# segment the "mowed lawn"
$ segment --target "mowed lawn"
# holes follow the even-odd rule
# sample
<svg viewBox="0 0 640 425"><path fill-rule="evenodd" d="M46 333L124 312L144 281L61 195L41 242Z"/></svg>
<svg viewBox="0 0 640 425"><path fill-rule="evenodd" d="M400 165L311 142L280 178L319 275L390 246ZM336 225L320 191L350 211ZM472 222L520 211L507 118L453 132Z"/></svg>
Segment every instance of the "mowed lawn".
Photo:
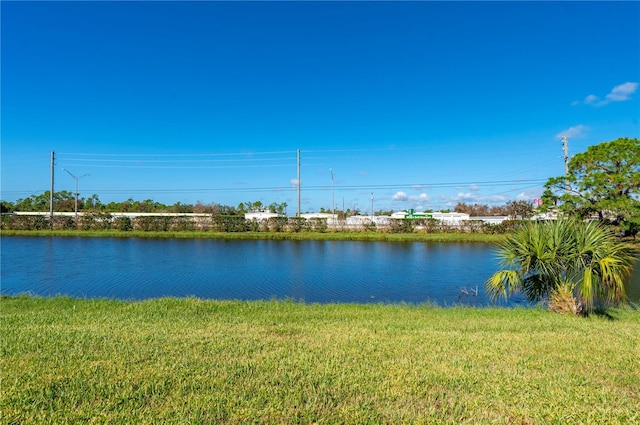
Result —
<svg viewBox="0 0 640 425"><path fill-rule="evenodd" d="M135 302L18 296L0 299L1 333L1 381L0 422L7 424L131 424L252 423L349 424L380 423L625 424L640 423L640 311L627 308L585 318L555 314L542 309L458 308L406 305L321 305L279 301L254 302L163 299Z"/></svg>

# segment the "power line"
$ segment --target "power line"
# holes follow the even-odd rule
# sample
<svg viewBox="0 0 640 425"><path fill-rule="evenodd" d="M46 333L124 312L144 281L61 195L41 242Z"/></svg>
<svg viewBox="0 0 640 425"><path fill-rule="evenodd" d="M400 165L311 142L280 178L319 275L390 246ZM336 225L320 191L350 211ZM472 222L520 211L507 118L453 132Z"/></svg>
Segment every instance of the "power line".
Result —
<svg viewBox="0 0 640 425"><path fill-rule="evenodd" d="M338 187L340 191L348 190L393 189L414 188L418 187L421 189L434 189L451 187L466 186L474 184L480 187L504 186L517 184L520 186L525 183L527 187L513 190L520 190L536 186L546 180L517 180L470 182L423 183L372 184L354 185L346 185ZM292 184L290 185L239 187L241 186L232 187L199 188L187 189L166 189L148 188L126 189L104 189L98 190L102 193L108 194L119 193L135 193L146 192L169 193L190 193L240 191L244 192L257 191L293 191L297 190L297 185ZM331 190L332 185L305 185L305 191L324 191ZM96 189L88 188L86 192L96 191ZM25 193L25 191L20 191L20 193Z"/></svg>
<svg viewBox="0 0 640 425"><path fill-rule="evenodd" d="M107 168L145 169L221 169L244 168L258 168L281 167L291 167L291 164L279 164L249 165L205 166L163 166L159 165L155 166L151 165L150 166L144 165L108 165L92 164L74 163L74 166L82 167ZM64 165L64 159L59 162Z"/></svg>
<svg viewBox="0 0 640 425"><path fill-rule="evenodd" d="M201 160L143 160L144 162L155 163L163 163L167 162L176 163L202 163L225 162L235 162L268 161L290 160L291 158L276 157L278 158L252 158L230 159ZM127 160L117 159L98 159L76 158L64 158L63 156L62 160L73 161L107 162L140 162L140 159L131 159Z"/></svg>
<svg viewBox="0 0 640 425"><path fill-rule="evenodd" d="M297 151L268 151L264 152L256 151L244 151L246 152L222 153L186 153L164 154L151 154L129 153L68 153L62 152L57 155L85 156L124 156L147 157L166 157L189 156L235 156L259 155L282 154L288 153L293 155Z"/></svg>
<svg viewBox="0 0 640 425"><path fill-rule="evenodd" d="M206 169L287 168L293 170L294 156L285 155L296 153L298 157L298 166L311 167L318 166L312 161L325 159L333 161L328 166L335 166L336 161L350 159L363 160L363 156L341 155L322 155L321 153L335 153L383 151L401 154L413 149L377 148L379 149L338 149L256 152L178 154L70 153L55 153L55 165L64 166L68 164L75 167L133 169L137 170L152 169L183 169L187 170ZM420 188L426 190L431 190L462 186L493 187L509 185L516 185L520 188L498 193L506 193L538 186L547 179L502 179L477 181L476 180L423 183L378 183L346 185L340 185L338 189L342 191L403 190ZM242 187L210 187L191 189L178 188L174 189L165 187L172 182L164 183L163 189L86 189L86 192L105 194L182 193L275 192L289 193L296 190L300 191L300 176L296 183L272 186ZM326 191L333 187L333 180L331 185L305 185L304 190L309 192ZM305 163L300 164L299 156L300 152L313 154L304 157ZM4 191L3 194L35 193L24 191ZM377 156L376 161L390 160ZM255 177L259 181L266 183L263 177ZM509 174L517 174L523 171L514 171ZM408 158L408 162L417 161ZM527 168L535 168L538 164Z"/></svg>
<svg viewBox="0 0 640 425"><path fill-rule="evenodd" d="M169 158L182 157L194 157L245 156L284 154L290 154L293 156L297 151L282 150L284 151L250 151L226 153L186 153L164 154L122 153L55 153L59 155L73 156L116 157L152 158L163 157ZM372 147L367 148L331 149L300 150L302 154L327 153L349 153L372 152L409 153L413 154L416 151L424 151L428 153L438 152L438 155L442 153L438 146L431 146L427 147L380 148ZM484 148L479 152L474 152L474 157L482 156L483 157L504 157L505 155L514 156L529 156L533 153L547 154L551 152L551 149L529 149L524 152L505 153L501 148L488 149ZM449 143L441 145L449 152L454 152L454 148L458 146L469 146L469 144L452 144ZM361 155L355 156L334 156L328 157L318 157L337 159L361 158ZM313 157L309 157L304 155L305 160ZM455 151L457 155L461 151Z"/></svg>
<svg viewBox="0 0 640 425"><path fill-rule="evenodd" d="M526 183L527 187L516 189L513 190L520 190L536 186L546 180L541 179L533 180L507 180L501 181L463 182L423 183L370 184L354 185L340 185L339 191L350 190L391 189L404 189L408 188L413 189L417 188L422 189L433 189L474 185L481 187L504 186L518 184L519 186ZM153 192L162 193L188 193L242 191L242 192L259 191L293 191L297 190L297 185L292 184L290 185L239 187L241 186L232 187L199 188L187 189L167 189L147 188L125 189L100 189L88 188L84 190L87 192L98 191L105 194ZM324 191L331 190L331 185L305 185L305 191ZM2 191L6 194L11 193L34 193L27 191Z"/></svg>

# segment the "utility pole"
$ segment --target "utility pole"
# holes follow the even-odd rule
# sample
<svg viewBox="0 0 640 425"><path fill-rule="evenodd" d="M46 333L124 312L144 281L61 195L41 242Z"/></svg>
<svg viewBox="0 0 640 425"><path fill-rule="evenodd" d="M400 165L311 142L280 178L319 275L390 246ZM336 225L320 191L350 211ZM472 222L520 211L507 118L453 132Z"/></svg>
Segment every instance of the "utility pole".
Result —
<svg viewBox="0 0 640 425"><path fill-rule="evenodd" d="M51 150L50 159L50 211L51 225L53 224L54 208L54 174L55 156L55 152Z"/></svg>
<svg viewBox="0 0 640 425"><path fill-rule="evenodd" d="M300 165L300 149L298 149L297 152L297 196L298 194L297 205L298 209L297 213L297 217L301 217L301 194Z"/></svg>
<svg viewBox="0 0 640 425"><path fill-rule="evenodd" d="M567 137L563 134L562 139L564 156L565 170L565 178L566 192L570 191L569 176L569 167L568 163L569 161L568 148L568 144Z"/></svg>
<svg viewBox="0 0 640 425"><path fill-rule="evenodd" d="M332 183L332 205L331 203L332 209L332 214L335 215L335 211L334 194L334 174L331 168L330 167L330 171Z"/></svg>

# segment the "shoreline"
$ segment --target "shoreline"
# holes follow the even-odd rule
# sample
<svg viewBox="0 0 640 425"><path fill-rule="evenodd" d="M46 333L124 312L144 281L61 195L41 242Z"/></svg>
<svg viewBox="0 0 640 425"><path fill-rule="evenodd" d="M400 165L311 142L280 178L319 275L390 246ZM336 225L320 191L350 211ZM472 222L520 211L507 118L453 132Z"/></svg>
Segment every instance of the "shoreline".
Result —
<svg viewBox="0 0 640 425"><path fill-rule="evenodd" d="M392 242L446 242L469 243L498 243L505 239L506 235L502 234L462 233L393 233L371 232L227 232L166 231L123 231L115 230L93 231L71 230L0 230L0 237L9 236L46 237L71 237L140 238L163 239L211 239L234 240L283 240L336 241L369 241Z"/></svg>

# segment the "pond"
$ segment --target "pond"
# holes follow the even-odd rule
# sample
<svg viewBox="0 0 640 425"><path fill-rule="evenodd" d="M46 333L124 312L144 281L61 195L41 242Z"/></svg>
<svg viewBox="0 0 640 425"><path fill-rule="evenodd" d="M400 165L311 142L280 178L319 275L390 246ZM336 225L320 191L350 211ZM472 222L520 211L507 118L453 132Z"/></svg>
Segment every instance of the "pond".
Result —
<svg viewBox="0 0 640 425"><path fill-rule="evenodd" d="M86 298L107 298L137 300L169 296L176 297L192 296L205 299L229 299L246 300L289 299L311 303L436 303L440 305L468 304L484 306L494 304L485 293L482 283L498 269L494 245L478 243L457 243L325 241L221 240L192 239L97 238L48 237L3 237L1 241L1 290L3 294L12 295L25 292L43 296L64 295ZM636 273L629 292L637 303L639 298L640 276ZM516 297L503 305L526 304L521 297Z"/></svg>

